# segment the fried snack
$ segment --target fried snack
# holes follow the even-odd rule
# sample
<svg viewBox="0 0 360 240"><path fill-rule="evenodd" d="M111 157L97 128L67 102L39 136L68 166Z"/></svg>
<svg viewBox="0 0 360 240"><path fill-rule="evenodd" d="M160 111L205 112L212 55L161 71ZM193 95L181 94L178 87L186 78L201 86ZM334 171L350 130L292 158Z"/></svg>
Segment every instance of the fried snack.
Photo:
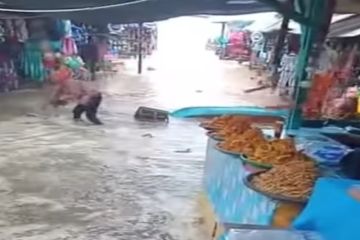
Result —
<svg viewBox="0 0 360 240"><path fill-rule="evenodd" d="M248 129L243 132L245 133L240 134L234 133L229 135L223 142L219 143L219 147L229 151L236 152L244 154L253 153L257 145L260 145L267 141L266 140L261 130L257 128L248 128Z"/></svg>
<svg viewBox="0 0 360 240"><path fill-rule="evenodd" d="M307 199L310 195L313 189L314 184L318 176L318 171L315 165L312 161L292 161L282 165L275 166L271 169L254 177L251 182L254 186L263 191L269 193L279 195L286 197L301 199Z"/></svg>
<svg viewBox="0 0 360 240"><path fill-rule="evenodd" d="M248 159L261 163L273 165L277 165L285 163L291 161L300 160L304 158L304 156L297 152L293 139L290 138L286 139L275 139L266 141L261 144L257 145L253 152L246 153Z"/></svg>
<svg viewBox="0 0 360 240"><path fill-rule="evenodd" d="M221 130L228 128L235 127L239 127L245 129L245 126L250 126L250 122L248 118L243 116L236 116L228 115L226 116L216 117L212 119L209 121L205 121L200 124L203 126L209 128ZM245 125L244 127L240 127L243 125Z"/></svg>

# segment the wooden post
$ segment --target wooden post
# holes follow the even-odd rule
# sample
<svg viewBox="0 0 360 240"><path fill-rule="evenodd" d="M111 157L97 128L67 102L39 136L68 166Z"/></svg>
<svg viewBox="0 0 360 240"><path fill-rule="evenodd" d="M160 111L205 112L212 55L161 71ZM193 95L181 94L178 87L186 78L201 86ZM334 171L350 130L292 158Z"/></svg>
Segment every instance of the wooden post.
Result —
<svg viewBox="0 0 360 240"><path fill-rule="evenodd" d="M223 39L225 35L225 31L226 23L225 22L221 22L221 36L220 34L221 39Z"/></svg>
<svg viewBox="0 0 360 240"><path fill-rule="evenodd" d="M280 63L281 59L281 54L280 54L284 44L286 35L287 33L289 21L289 18L284 16L282 21L281 28L278 35L277 41L275 46L274 53L273 62L274 66L278 67Z"/></svg>
<svg viewBox="0 0 360 240"><path fill-rule="evenodd" d="M138 74L142 74L142 70L143 58L142 53L143 55L142 46L142 41L143 41L142 37L143 23L139 23L138 26L138 40L137 38L138 42Z"/></svg>
<svg viewBox="0 0 360 240"><path fill-rule="evenodd" d="M278 80L277 73L277 69L279 68L281 61L281 52L283 48L288 29L289 21L290 21L289 17L284 15L283 18L275 47L271 65L272 65L272 72L271 81L274 88ZM290 9L292 9L293 8L294 0L288 0L286 4L287 4Z"/></svg>
<svg viewBox="0 0 360 240"><path fill-rule="evenodd" d="M288 30L289 18L285 16L284 16L282 21L281 28L279 32L278 37L276 42L272 59L271 68L271 85L275 88L278 81L278 69L280 65L281 61L281 53L285 40L286 35Z"/></svg>

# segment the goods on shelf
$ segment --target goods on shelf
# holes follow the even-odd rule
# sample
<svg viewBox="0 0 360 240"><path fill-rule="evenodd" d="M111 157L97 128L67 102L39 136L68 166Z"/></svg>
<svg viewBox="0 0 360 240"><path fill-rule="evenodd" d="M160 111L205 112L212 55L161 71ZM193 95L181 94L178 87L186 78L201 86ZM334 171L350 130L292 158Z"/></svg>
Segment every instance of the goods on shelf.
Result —
<svg viewBox="0 0 360 240"><path fill-rule="evenodd" d="M318 176L318 171L316 167L314 162L310 161L292 161L282 165L275 166L271 169L254 177L251 181L252 184L259 189L265 192L292 198L307 199L310 195L313 189L314 184Z"/></svg>

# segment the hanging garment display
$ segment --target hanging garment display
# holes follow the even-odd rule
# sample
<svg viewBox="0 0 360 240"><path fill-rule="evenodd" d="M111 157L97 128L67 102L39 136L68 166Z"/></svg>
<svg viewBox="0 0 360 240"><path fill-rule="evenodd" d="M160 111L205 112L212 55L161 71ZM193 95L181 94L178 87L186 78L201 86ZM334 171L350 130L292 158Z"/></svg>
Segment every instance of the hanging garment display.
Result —
<svg viewBox="0 0 360 240"><path fill-rule="evenodd" d="M227 47L226 48L226 52L225 54L226 58L231 59L246 61L249 60L250 56L250 52L248 44L249 40L249 36L246 32L240 31L241 32L237 32L231 33L231 34L229 38L229 43Z"/></svg>
<svg viewBox="0 0 360 240"><path fill-rule="evenodd" d="M24 52L22 59L22 67L24 71L24 75L30 80L32 80L40 82L44 81L45 77L45 72L43 63L42 52L40 51L32 50L28 50Z"/></svg>
<svg viewBox="0 0 360 240"><path fill-rule="evenodd" d="M14 21L15 31L16 37L19 42L25 42L28 38L28 31L27 29L25 20L21 19L17 19L15 20Z"/></svg>
<svg viewBox="0 0 360 240"><path fill-rule="evenodd" d="M27 42L25 45L24 50L21 57L21 68L23 72L24 77L28 80L40 82L44 81L45 77L46 77L43 62L43 53L39 45L33 42Z"/></svg>
<svg viewBox="0 0 360 240"><path fill-rule="evenodd" d="M17 89L19 84L14 62L13 60L8 60L10 59L6 60L0 61L0 91L3 92L8 92Z"/></svg>
<svg viewBox="0 0 360 240"><path fill-rule="evenodd" d="M356 79L356 72L354 66L359 57L358 54L357 45L355 45L336 52L330 48L326 47L320 55L317 73L313 76L312 85L309 91L306 103L303 107L303 114L306 119L335 119L333 120L348 119L354 117L356 112L357 94L357 88L353 88L353 80Z"/></svg>
<svg viewBox="0 0 360 240"><path fill-rule="evenodd" d="M287 54L283 55L280 66L279 73L280 71L280 76L277 87L281 96L286 95L293 96L294 91L295 77L295 72L297 55L293 53L289 53L291 54Z"/></svg>
<svg viewBox="0 0 360 240"><path fill-rule="evenodd" d="M329 71L332 70L336 63L337 58L338 60L338 55L336 51L324 45L323 50L322 50L318 59L318 64L316 72L320 73L324 73Z"/></svg>
<svg viewBox="0 0 360 240"><path fill-rule="evenodd" d="M0 20L0 42L4 42L5 40L6 31L5 28L5 22L2 20Z"/></svg>
<svg viewBox="0 0 360 240"><path fill-rule="evenodd" d="M74 24L72 24L71 27L72 36L76 43L79 47L87 44L88 42L89 33L85 25L78 26Z"/></svg>
<svg viewBox="0 0 360 240"><path fill-rule="evenodd" d="M61 52L65 55L67 56L76 55L78 52L77 46L74 40L70 37L66 37L62 39L62 48Z"/></svg>
<svg viewBox="0 0 360 240"><path fill-rule="evenodd" d="M6 33L7 37L13 38L14 36L15 38L15 31L14 26L12 20L8 19L6 20L5 21Z"/></svg>
<svg viewBox="0 0 360 240"><path fill-rule="evenodd" d="M61 20L63 21L64 29L64 37L68 37L66 38L72 37L72 25L70 20Z"/></svg>
<svg viewBox="0 0 360 240"><path fill-rule="evenodd" d="M353 77L353 73L355 73L354 68L354 64L356 61L357 56L358 58L358 46L356 45L354 45L349 51L344 53L343 60L340 65L340 62L339 64L340 68L338 68L337 75L338 73L338 78L340 82L344 83L348 81Z"/></svg>
<svg viewBox="0 0 360 240"><path fill-rule="evenodd" d="M156 24L145 23L142 28L141 36L139 36L139 24L110 25L109 28L110 32L119 35L120 40L110 47L113 48L120 49L120 54L124 56L137 56L138 52L138 39L141 38L142 40L142 50L144 55L151 55L156 48L157 44L157 28Z"/></svg>
<svg viewBox="0 0 360 240"><path fill-rule="evenodd" d="M332 93L328 93L328 91L333 82L334 78L334 74L332 73L323 73L321 74L314 74L312 81L312 85L308 93L306 102L304 104L302 109L304 118L309 119L317 119L321 118L321 113L323 110L323 105L324 99L325 99L329 98L328 94L334 94Z"/></svg>

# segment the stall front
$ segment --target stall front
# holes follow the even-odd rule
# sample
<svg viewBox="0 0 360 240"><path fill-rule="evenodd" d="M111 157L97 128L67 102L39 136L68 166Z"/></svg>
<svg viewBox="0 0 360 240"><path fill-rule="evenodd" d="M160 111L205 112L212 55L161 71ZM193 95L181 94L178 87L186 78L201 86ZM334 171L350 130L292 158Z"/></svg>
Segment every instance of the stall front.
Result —
<svg viewBox="0 0 360 240"><path fill-rule="evenodd" d="M355 239L357 235L355 225L349 224L349 220L354 220L350 213L358 213L360 206L357 199L359 191L356 187L359 182L348 178L359 179L356 174L352 175L345 169L356 168L353 160L359 155L347 144L341 144L333 135L349 135L348 129L329 127L314 128L310 129L302 127L303 122L302 109L311 80L315 74L317 59L329 25L334 5L333 1L312 1L307 3L304 15L310 25L303 25L302 30L301 45L295 71L295 107L290 110L289 117L285 120L260 120L260 124L252 118L233 116L225 116L213 119L201 125L207 130L208 141L203 182L206 202L213 213L213 236L219 239L264 239L273 235L269 233L261 238L252 237L246 238L240 234L235 238L232 229L244 229L249 230L253 226L266 226L272 230L280 228L296 233L294 228L301 231L308 230L314 239L336 240L341 239ZM347 213L339 213L338 209L346 203ZM286 130L279 134L279 128L282 124ZM296 239L306 239L300 232ZM339 238L340 234L346 234L348 238ZM304 23L301 16L297 16L297 20ZM269 126L273 129L273 134L268 130ZM336 200L329 200L330 195ZM293 239L288 237L279 239Z"/></svg>

